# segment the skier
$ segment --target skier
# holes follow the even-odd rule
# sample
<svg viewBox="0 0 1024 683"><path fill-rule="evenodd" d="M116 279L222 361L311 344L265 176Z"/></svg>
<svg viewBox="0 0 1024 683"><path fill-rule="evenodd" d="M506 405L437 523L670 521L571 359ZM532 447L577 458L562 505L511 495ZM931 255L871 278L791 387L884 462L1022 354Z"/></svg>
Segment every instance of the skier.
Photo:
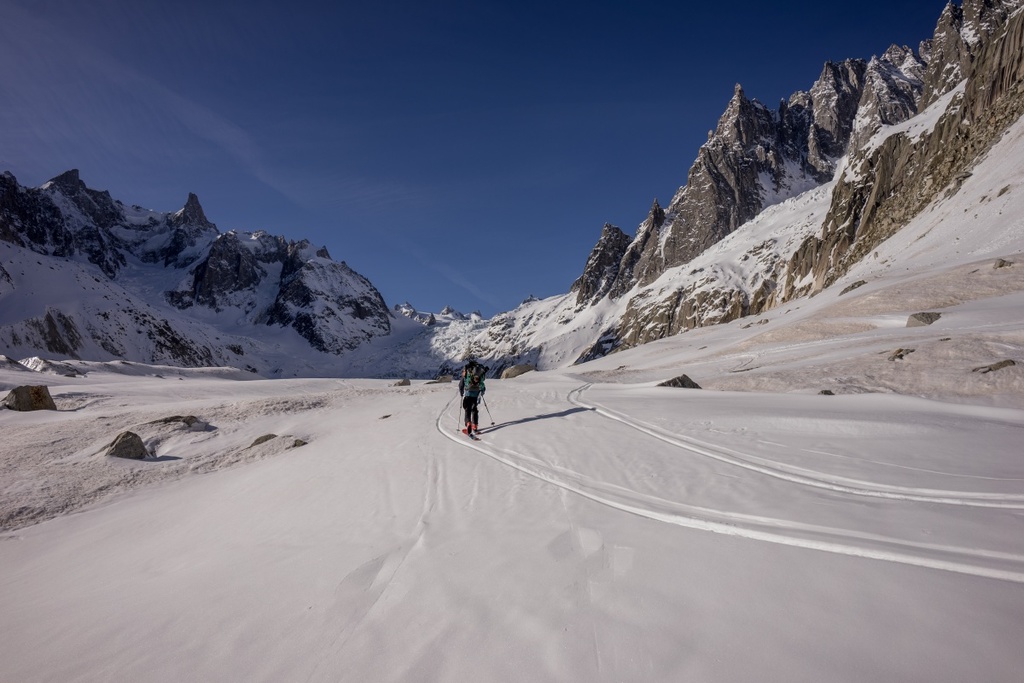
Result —
<svg viewBox="0 0 1024 683"><path fill-rule="evenodd" d="M479 416L479 401L486 391L485 384L485 376L488 368L471 359L463 369L458 386L460 395L463 399L463 408L465 416L465 427L462 431L470 437L474 437L477 427Z"/></svg>

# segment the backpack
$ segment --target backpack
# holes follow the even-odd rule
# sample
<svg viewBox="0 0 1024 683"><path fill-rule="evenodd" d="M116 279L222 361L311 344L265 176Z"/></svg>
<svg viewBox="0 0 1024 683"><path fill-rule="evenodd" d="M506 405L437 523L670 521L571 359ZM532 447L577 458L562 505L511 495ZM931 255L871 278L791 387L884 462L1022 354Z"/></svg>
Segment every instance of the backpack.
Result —
<svg viewBox="0 0 1024 683"><path fill-rule="evenodd" d="M480 390L483 384L483 380L487 369L477 364L473 364L466 367L463 372L464 386L466 390L475 392Z"/></svg>

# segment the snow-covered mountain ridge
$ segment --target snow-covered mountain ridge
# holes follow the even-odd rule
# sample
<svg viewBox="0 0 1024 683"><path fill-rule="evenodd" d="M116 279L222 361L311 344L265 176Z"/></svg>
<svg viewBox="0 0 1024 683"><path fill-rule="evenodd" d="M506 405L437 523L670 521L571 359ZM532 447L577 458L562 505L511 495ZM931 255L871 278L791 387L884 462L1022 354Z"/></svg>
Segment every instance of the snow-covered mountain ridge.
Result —
<svg viewBox="0 0 1024 683"><path fill-rule="evenodd" d="M665 210L656 202L632 239L608 224L569 294L498 316L475 343L485 356L557 367L705 326L759 314L849 280L850 273L892 236L911 227L918 216L943 216L942 232L962 235L972 253L998 255L1023 250L1019 226L1006 218L1020 211L1021 151L1013 131L1024 110L1024 16L1019 0L966 0L961 8L949 4L940 17L933 38L922 43L917 51L895 45L879 57L827 65L809 93L796 93L775 112L747 97L740 86L689 172L688 180ZM973 212L974 204L996 202L1004 211L983 225ZM968 181L983 163L994 169L984 186Z"/></svg>
<svg viewBox="0 0 1024 683"><path fill-rule="evenodd" d="M926 221L926 234L968 239L973 257L1008 257L1023 249L1019 227L1007 218L1021 213L1020 149L1013 131L1024 110L1024 17L1021 0L968 0L944 9L932 38L913 48L894 45L881 56L826 64L814 85L771 108L747 96L740 85L668 206L655 202L633 237L608 224L567 295L529 301L488 321L450 311L424 313L405 303L389 310L371 284L322 250L262 233L218 232L193 195L179 212L162 214L114 202L108 193L88 189L72 171L37 189L21 188L9 173L0 179L0 350L15 358L36 356L243 367L269 377L323 375L425 378L446 374L470 356L482 357L495 371L522 362L545 368L562 367L697 328L761 314L831 288L851 285L887 240ZM976 205L1001 208L988 222L974 216ZM917 267L901 254L891 254L888 266Z"/></svg>
<svg viewBox="0 0 1024 683"><path fill-rule="evenodd" d="M393 318L373 284L343 263L332 260L327 250L262 232L221 232L206 216L194 193L177 213L159 213L113 200L109 193L89 189L73 169L36 189L21 187L9 172L0 176L0 347L13 357L47 354L95 360L119 359L190 366L230 365L273 376L303 374L332 361L370 338L390 334Z"/></svg>

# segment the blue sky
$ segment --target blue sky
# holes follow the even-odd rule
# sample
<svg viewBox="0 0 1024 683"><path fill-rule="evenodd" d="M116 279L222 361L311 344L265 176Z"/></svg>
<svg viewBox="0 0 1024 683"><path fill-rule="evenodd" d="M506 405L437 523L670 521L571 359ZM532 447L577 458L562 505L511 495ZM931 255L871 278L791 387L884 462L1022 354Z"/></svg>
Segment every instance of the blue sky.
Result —
<svg viewBox="0 0 1024 683"><path fill-rule="evenodd" d="M825 62L880 54L892 43L916 45L930 37L945 0L746 2L733 3L468 1L289 2L198 0L0 0L0 171L11 170L23 185L36 186L73 167L90 187L160 212L178 210L193 191L220 230L261 230L319 244L374 282L390 306L407 300L421 310L478 309L488 316L512 308L529 295L544 297L566 292L580 272L606 221L632 234L656 197L667 205L732 95L734 83L770 106L813 84Z"/></svg>

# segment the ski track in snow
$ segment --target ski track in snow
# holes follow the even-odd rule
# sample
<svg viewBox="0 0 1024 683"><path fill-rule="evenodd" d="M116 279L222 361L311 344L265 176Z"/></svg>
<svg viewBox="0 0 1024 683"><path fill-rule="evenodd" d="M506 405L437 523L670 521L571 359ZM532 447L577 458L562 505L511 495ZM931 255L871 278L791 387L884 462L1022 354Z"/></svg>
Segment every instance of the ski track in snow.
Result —
<svg viewBox="0 0 1024 683"><path fill-rule="evenodd" d="M669 444L703 456L790 482L849 494L897 500L967 506L1015 509L1024 509L1024 495L984 493L980 492L951 492L881 484L835 476L829 476L804 468L784 465L775 461L717 446L688 437L667 433L655 427L601 405L584 402L580 397L593 384L587 384L570 392L568 400L575 405L592 410L605 417L622 423L632 428Z"/></svg>
<svg viewBox="0 0 1024 683"><path fill-rule="evenodd" d="M944 545L920 543L872 534L700 507L663 499L609 483L596 481L578 472L547 463L507 448L467 439L460 433L444 426L456 421L451 409L457 401L453 398L437 417L436 428L445 437L525 474L605 506L649 519L692 529L847 556L878 560L1016 583L1024 583L1024 555ZM1021 497L995 495L993 500L972 500L970 496L986 496L990 494L959 494L955 497L920 495L905 487L885 487L904 491L900 493L888 490L846 487L821 480L797 476L716 453L643 425L632 419L599 406L591 406L581 400L580 395L593 384L587 383L571 391L566 399L571 403L682 449L794 483L810 485L843 493L909 501L990 507L1024 508L1024 503L1015 502Z"/></svg>

